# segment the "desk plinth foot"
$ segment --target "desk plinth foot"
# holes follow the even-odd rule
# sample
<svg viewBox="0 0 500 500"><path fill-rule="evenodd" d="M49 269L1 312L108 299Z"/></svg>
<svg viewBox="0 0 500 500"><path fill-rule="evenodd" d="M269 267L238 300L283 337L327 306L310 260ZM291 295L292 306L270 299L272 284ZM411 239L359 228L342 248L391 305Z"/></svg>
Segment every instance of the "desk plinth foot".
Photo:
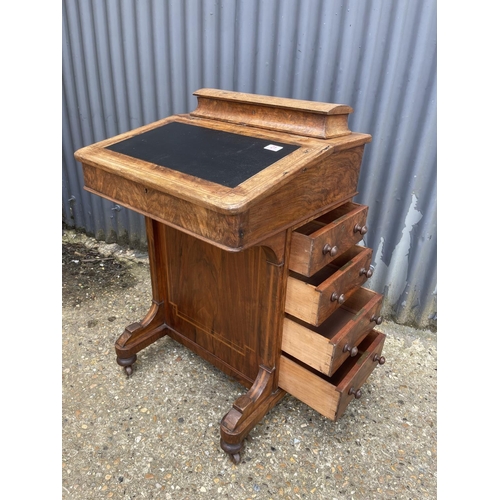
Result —
<svg viewBox="0 0 500 500"><path fill-rule="evenodd" d="M234 403L230 411L226 414L221 423L221 447L230 457L233 462L237 464L241 461L241 450L243 446L243 441L253 428L264 416L273 407L286 395L286 392L280 389L272 392L272 383L274 371L261 366L259 373L254 383L247 393L238 398Z"/></svg>

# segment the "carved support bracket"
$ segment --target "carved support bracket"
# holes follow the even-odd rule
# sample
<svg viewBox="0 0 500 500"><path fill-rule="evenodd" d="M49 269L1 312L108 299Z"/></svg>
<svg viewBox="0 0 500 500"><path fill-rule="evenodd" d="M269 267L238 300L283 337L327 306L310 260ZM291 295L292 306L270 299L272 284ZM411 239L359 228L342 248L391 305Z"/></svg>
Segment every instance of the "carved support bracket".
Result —
<svg viewBox="0 0 500 500"><path fill-rule="evenodd" d="M125 368L126 372L129 376L132 372L132 364L136 361L138 352L167 334L168 329L165 323L164 303L153 301L150 309L144 319L139 323L133 323L129 325L115 343L115 351L117 355L117 363Z"/></svg>
<svg viewBox="0 0 500 500"><path fill-rule="evenodd" d="M272 391L275 370L265 367L261 365L256 379L254 383L247 393L239 397L234 403L231 409L222 420L221 425L221 447L230 457L235 463L239 463L241 458L240 453L244 439L258 422L262 419L264 415L282 399L286 393L280 389L276 391Z"/></svg>

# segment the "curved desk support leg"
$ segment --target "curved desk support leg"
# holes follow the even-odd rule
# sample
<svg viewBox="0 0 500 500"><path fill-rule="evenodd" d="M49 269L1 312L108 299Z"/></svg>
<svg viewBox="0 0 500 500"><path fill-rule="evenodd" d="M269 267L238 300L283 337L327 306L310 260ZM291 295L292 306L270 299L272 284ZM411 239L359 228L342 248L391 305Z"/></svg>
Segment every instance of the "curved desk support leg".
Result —
<svg viewBox="0 0 500 500"><path fill-rule="evenodd" d="M148 312L142 321L133 323L129 325L115 343L115 349L117 356L117 363L124 368L127 375L132 375L132 365L136 361L138 352L167 334L165 303L167 299L165 276L165 226L146 216L145 220L148 240L148 250L150 265L152 292L152 303Z"/></svg>
<svg viewBox="0 0 500 500"><path fill-rule="evenodd" d="M241 459L241 451L244 439L258 422L285 396L286 392L278 387L278 362L281 351L281 338L283 315L278 312L284 310L284 302L286 283L285 261L288 257L288 246L291 236L291 231L286 231L275 235L262 243L267 262L265 278L261 280L263 288L260 297L267 297L261 304L261 325L260 362L258 374L252 386L246 394L238 398L221 422L221 447L230 457L234 463L239 463Z"/></svg>
<svg viewBox="0 0 500 500"><path fill-rule="evenodd" d="M234 403L232 408L223 418L220 426L221 432L221 447L230 457L233 462L237 464L241 461L241 450L243 445L243 441L256 424L263 418L265 414L281 400L285 396L286 392L280 389L272 391L274 371L261 366L257 377L254 383L247 393L239 397Z"/></svg>
<svg viewBox="0 0 500 500"><path fill-rule="evenodd" d="M168 330L164 318L164 304L153 301L152 305L148 313L140 323L134 323L125 328L125 330L115 343L115 351L117 355L117 363L125 369L126 374L130 376L133 370L132 366L137 358L136 353L148 346L160 338L166 335Z"/></svg>

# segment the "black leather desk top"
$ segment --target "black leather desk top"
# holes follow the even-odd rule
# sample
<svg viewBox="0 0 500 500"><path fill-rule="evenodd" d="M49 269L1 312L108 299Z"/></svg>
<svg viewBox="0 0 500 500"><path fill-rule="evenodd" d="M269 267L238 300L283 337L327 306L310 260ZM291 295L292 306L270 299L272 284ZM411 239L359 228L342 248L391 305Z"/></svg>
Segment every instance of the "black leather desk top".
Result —
<svg viewBox="0 0 500 500"><path fill-rule="evenodd" d="M245 181L262 170L296 150L299 146L277 142L175 122L172 122L114 144L105 148L119 153L187 174L228 187L233 188Z"/></svg>

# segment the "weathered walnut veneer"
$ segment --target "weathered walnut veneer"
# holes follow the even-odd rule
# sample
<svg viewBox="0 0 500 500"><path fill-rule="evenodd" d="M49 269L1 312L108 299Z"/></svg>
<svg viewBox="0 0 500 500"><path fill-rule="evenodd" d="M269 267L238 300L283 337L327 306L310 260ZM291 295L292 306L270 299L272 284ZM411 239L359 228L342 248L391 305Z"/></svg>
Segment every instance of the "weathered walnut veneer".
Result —
<svg viewBox="0 0 500 500"><path fill-rule="evenodd" d="M221 422L221 446L238 464L243 440L264 415L288 392L329 418L338 419L351 399L361 397L361 386L377 364L385 362L381 354L385 336L372 328L380 322L381 295L361 287L371 273L372 250L358 245L365 233L368 207L351 202L355 196L364 146L372 137L348 130L349 106L278 98L211 89L197 90L198 106L192 113L173 116L78 150L74 157L83 164L84 182L87 190L145 215L152 280L152 306L144 319L127 327L115 344L118 364L130 375L138 352L167 334L249 388L233 404Z"/></svg>

